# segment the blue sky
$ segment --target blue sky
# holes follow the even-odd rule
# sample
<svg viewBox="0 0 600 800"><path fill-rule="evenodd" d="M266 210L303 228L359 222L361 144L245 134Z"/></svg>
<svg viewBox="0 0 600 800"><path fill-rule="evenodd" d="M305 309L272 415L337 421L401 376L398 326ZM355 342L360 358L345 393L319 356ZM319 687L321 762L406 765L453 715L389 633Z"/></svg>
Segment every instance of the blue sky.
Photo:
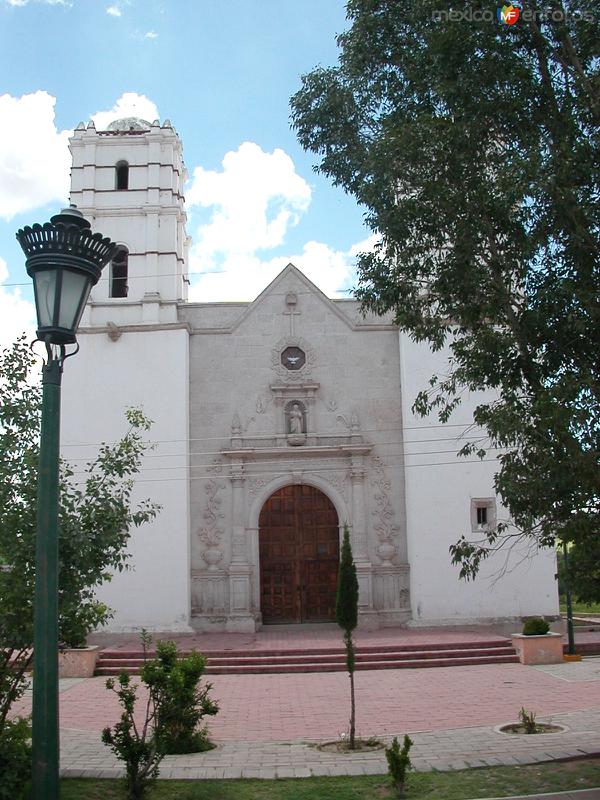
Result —
<svg viewBox="0 0 600 800"><path fill-rule="evenodd" d="M0 311L0 340L5 342L31 314L29 283L14 233L21 226L46 219L66 202L69 158L65 143L77 122L94 117L99 128L108 119L134 112L150 118L170 119L183 140L185 160L190 176L187 194L188 230L194 241L190 271L220 273L192 278L192 300L253 299L290 259L330 295L354 284L354 254L371 242L356 202L311 169L314 159L299 147L289 121L289 97L300 87L300 76L319 64L326 66L337 63L336 37L346 26L343 0L11 0L0 0ZM27 282L20 288L8 284Z"/></svg>

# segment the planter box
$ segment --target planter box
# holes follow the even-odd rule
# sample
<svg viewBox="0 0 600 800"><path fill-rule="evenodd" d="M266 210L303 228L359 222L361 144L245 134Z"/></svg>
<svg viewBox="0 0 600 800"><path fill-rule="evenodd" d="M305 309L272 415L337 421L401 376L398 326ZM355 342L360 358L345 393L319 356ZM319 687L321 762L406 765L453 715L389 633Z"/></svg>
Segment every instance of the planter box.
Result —
<svg viewBox="0 0 600 800"><path fill-rule="evenodd" d="M512 644L517 653L522 664L528 664L532 665L562 663L563 661L563 639L562 634L550 632L543 635L535 635L511 634Z"/></svg>
<svg viewBox="0 0 600 800"><path fill-rule="evenodd" d="M99 650L99 646L92 646L83 648L69 649L59 651L59 678L72 678L76 677L85 678L92 677L94 673Z"/></svg>

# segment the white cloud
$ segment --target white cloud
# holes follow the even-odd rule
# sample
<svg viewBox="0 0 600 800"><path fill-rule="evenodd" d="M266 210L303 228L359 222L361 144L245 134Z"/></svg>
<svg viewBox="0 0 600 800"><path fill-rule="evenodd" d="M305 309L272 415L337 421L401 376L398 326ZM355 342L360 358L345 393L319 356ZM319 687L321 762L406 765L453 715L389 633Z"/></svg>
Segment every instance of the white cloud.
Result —
<svg viewBox="0 0 600 800"><path fill-rule="evenodd" d="M300 252L271 257L263 252L278 248L280 253L290 227L297 224L311 202L311 187L296 171L292 160L281 148L268 153L252 142L244 142L237 150L228 152L222 162L222 171L212 171L196 166L186 197L187 209L206 209L207 222L199 226L194 236L195 243L190 253L190 301L253 300L288 263L293 263L328 296L350 296L342 291L354 281L356 253L373 248L376 236L352 245L348 250L335 250L325 243L312 240L304 244ZM209 273L194 277L197 272Z"/></svg>
<svg viewBox="0 0 600 800"><path fill-rule="evenodd" d="M353 283L355 278L355 253L367 250L371 244L369 239L351 246L348 251L336 250L321 242L309 241L303 247L302 252L263 260L252 254L231 255L226 258L222 270L195 277L192 273L189 299L193 302L243 301L253 300L290 261L299 269L329 297L350 297L349 293L343 290ZM197 249L193 247L190 257L190 273L202 271L202 262Z"/></svg>
<svg viewBox="0 0 600 800"><path fill-rule="evenodd" d="M120 8L116 5L111 5L113 6L108 6L106 9L106 13L109 15L116 17L120 17L122 16L122 12Z"/></svg>
<svg viewBox="0 0 600 800"><path fill-rule="evenodd" d="M282 243L289 228L297 223L311 201L311 189L305 180L296 173L292 159L282 149L276 149L271 153L264 152L256 143L244 142L237 150L228 152L222 161L223 171L212 171L197 167L194 171L191 185L186 194L187 208L198 206L212 210L209 222L197 229L195 253L204 270L218 268L232 257L251 256L258 250L275 248Z"/></svg>
<svg viewBox="0 0 600 800"><path fill-rule="evenodd" d="M110 111L98 111L90 117L98 130L106 130L109 124L115 120L130 117L136 117L144 119L151 122L159 118L159 114L156 104L144 95L141 95L134 92L124 92Z"/></svg>
<svg viewBox="0 0 600 800"><path fill-rule="evenodd" d="M0 347L6 347L16 340L19 335L25 332L32 341L35 336L36 317L34 304L22 298L19 288L10 289L1 285L8 279L8 269L5 261L0 257Z"/></svg>
<svg viewBox="0 0 600 800"><path fill-rule="evenodd" d="M381 241L381 235L374 233L365 239L352 245L348 252L350 256L355 256L360 253L365 253L374 251L376 247Z"/></svg>
<svg viewBox="0 0 600 800"><path fill-rule="evenodd" d="M8 94L0 95L0 118L2 122L0 129L0 217L9 220L17 213L34 209L53 201L65 205L68 199L70 159L68 143L72 130L57 131L54 110L56 99L45 91L38 91L18 98Z"/></svg>
<svg viewBox="0 0 600 800"><path fill-rule="evenodd" d="M149 39L157 39L159 34L154 31L155 30L150 30L144 34L144 38Z"/></svg>

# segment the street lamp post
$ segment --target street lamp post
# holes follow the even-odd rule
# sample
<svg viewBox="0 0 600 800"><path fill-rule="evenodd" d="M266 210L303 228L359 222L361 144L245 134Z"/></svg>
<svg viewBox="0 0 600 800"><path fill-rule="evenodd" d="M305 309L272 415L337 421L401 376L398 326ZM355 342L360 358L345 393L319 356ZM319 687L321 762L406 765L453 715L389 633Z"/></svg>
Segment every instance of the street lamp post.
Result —
<svg viewBox="0 0 600 800"><path fill-rule="evenodd" d="M57 800L59 794L58 661L58 542L59 520L59 446L61 382L64 360L79 349L67 353L67 345L76 344L76 331L92 286L97 283L102 269L114 253L115 245L100 234L92 234L90 224L73 205L42 225L27 226L15 234L25 254L27 272L33 279L38 326L36 337L46 345L47 358L43 367L43 387L38 482L34 610L34 661L32 745L32 800Z"/></svg>
<svg viewBox="0 0 600 800"><path fill-rule="evenodd" d="M569 567L568 546L566 541L563 542L564 570L564 584L567 608L567 622L568 644L567 654L573 656L576 654L575 645L571 586Z"/></svg>

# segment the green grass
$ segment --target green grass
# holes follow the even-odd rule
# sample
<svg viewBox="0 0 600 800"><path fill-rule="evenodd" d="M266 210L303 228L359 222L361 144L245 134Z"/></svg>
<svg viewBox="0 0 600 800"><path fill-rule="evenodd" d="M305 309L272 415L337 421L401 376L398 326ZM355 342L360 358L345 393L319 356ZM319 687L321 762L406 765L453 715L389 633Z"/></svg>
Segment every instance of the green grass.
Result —
<svg viewBox="0 0 600 800"><path fill-rule="evenodd" d="M407 787L406 800L465 800L476 798L574 790L600 786L600 759L587 760L516 767L500 767L447 772L411 773ZM148 800L392 800L395 796L388 778L384 776L366 776L362 777L319 778L274 780L159 781L147 796ZM65 779L61 783L61 800L124 800L125 794L122 781Z"/></svg>
<svg viewBox="0 0 600 800"><path fill-rule="evenodd" d="M579 614L600 614L600 603L585 604L578 602L573 602L573 612ZM560 612L565 615L567 611L566 603L561 597L560 606Z"/></svg>

